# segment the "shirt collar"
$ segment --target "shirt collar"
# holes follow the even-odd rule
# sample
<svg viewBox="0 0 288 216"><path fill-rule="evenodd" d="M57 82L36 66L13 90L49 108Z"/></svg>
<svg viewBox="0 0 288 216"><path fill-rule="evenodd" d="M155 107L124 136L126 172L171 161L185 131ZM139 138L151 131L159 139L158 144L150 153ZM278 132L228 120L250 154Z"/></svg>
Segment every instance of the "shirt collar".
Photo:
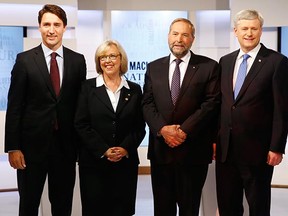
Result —
<svg viewBox="0 0 288 216"><path fill-rule="evenodd" d="M45 58L49 57L50 56L52 52L56 52L58 56L61 56L59 57L63 58L63 45L62 45L55 51L53 51L46 46L42 43L41 42L41 46L44 53Z"/></svg>
<svg viewBox="0 0 288 216"><path fill-rule="evenodd" d="M180 59L185 63L188 63L191 56L191 52L189 51L185 56ZM170 64L176 59L178 58L174 55L173 54L172 52L170 55Z"/></svg>
<svg viewBox="0 0 288 216"><path fill-rule="evenodd" d="M96 87L99 87L103 85L106 87L107 87L104 81L103 75L101 74L99 74L96 78ZM128 89L130 89L130 88L127 81L124 76L121 76L121 82L118 89L122 89L120 88L124 87Z"/></svg>
<svg viewBox="0 0 288 216"><path fill-rule="evenodd" d="M256 47L247 53L251 57L254 59L255 59L261 47L261 46L260 42ZM237 59L239 60L245 53L240 49Z"/></svg>

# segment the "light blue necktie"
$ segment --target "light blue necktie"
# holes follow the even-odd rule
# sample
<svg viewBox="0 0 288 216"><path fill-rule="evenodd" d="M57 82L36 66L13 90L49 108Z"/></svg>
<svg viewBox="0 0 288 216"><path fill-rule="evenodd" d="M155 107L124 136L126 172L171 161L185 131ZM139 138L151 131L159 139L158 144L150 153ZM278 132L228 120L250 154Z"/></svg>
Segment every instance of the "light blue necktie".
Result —
<svg viewBox="0 0 288 216"><path fill-rule="evenodd" d="M241 64L240 65L236 81L234 91L234 98L235 100L237 96L245 79L247 71L247 59L251 56L247 54L244 54L243 56L243 60Z"/></svg>

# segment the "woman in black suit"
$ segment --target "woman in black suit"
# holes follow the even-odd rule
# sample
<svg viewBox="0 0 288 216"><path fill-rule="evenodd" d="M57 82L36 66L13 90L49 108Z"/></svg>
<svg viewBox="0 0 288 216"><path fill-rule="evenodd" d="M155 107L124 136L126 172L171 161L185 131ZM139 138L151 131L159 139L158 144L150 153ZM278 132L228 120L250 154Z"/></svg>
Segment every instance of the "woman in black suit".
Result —
<svg viewBox="0 0 288 216"><path fill-rule="evenodd" d="M79 98L75 121L75 126L81 139L79 162L80 188L81 193L82 211L83 216L107 215L112 216L132 216L135 212L135 205L137 184L138 168L139 161L137 149L145 135L145 123L142 116L141 107L142 91L139 85L125 79L123 75L127 72L128 62L127 55L122 47L117 41L111 40L107 40L100 45L97 49L95 59L98 76L83 83L81 92Z"/></svg>

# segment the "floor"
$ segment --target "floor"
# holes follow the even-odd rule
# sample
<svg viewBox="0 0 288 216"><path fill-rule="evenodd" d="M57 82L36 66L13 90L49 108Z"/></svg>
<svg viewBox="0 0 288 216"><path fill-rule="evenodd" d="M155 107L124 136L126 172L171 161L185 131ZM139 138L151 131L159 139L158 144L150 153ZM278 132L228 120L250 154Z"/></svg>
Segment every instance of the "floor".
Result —
<svg viewBox="0 0 288 216"><path fill-rule="evenodd" d="M139 177L136 206L136 212L135 216L153 216L153 209L152 194L151 187L150 176L146 175L140 175ZM288 189L272 188L272 203L271 216L288 216ZM0 193L0 216L17 216L18 212L18 192L6 192L4 193ZM211 214L212 215L204 215L207 216L216 216Z"/></svg>

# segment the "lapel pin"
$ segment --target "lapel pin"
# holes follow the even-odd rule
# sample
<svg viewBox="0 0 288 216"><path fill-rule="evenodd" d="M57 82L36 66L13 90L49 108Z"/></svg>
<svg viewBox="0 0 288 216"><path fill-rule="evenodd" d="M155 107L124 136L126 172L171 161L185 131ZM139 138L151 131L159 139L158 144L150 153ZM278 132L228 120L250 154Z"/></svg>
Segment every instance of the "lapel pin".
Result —
<svg viewBox="0 0 288 216"><path fill-rule="evenodd" d="M126 98L125 96L125 100L128 101L128 97L130 97L130 93L128 93L127 96Z"/></svg>

